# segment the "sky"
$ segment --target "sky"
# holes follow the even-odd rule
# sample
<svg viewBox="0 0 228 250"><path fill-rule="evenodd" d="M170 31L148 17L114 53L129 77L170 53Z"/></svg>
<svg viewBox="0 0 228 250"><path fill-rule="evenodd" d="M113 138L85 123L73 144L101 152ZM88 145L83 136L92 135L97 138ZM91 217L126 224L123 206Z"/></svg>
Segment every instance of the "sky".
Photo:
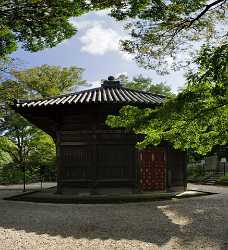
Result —
<svg viewBox="0 0 228 250"><path fill-rule="evenodd" d="M95 87L99 86L101 79L106 79L110 75L117 76L120 74L124 74L128 76L130 80L135 76L141 74L146 77L152 78L155 83L166 82L172 89L175 92L184 85L184 81L183 72L178 71L165 76L158 75L154 70L146 70L136 64L132 56L120 50L119 45L119 41L128 37L127 33L123 28L123 23L115 21L113 18L109 17L105 11L99 11L84 15L80 17L72 18L71 22L77 27L78 31L76 35L69 39L64 41L55 47L38 52L32 53L19 49L12 55L15 58L19 58L22 63L24 68L42 65L44 64L57 65L65 67L76 66L84 69L83 78L86 82L90 83Z"/></svg>

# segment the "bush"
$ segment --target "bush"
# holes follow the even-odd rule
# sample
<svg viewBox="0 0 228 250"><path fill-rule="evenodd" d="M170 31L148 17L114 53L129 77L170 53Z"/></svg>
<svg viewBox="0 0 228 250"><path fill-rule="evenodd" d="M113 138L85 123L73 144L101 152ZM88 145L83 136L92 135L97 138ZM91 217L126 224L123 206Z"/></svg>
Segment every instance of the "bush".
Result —
<svg viewBox="0 0 228 250"><path fill-rule="evenodd" d="M228 171L227 173L226 171L225 176L221 176L217 182L217 184L224 185L228 185Z"/></svg>
<svg viewBox="0 0 228 250"><path fill-rule="evenodd" d="M0 179L0 183L3 184L13 184L22 183L23 181L23 172L12 164L12 163L4 165L3 165L1 169Z"/></svg>
<svg viewBox="0 0 228 250"><path fill-rule="evenodd" d="M208 178L209 174L205 173L202 168L198 166L194 167L192 166L187 169L187 180L190 182L194 182L198 183L202 182L206 179Z"/></svg>
<svg viewBox="0 0 228 250"><path fill-rule="evenodd" d="M21 169L13 163L9 163L11 164L6 164L2 166L1 165L0 174L0 184L6 185L11 184L19 184L23 183L24 178L24 174L22 169ZM30 183L40 181L41 176L40 173L40 167L39 165L33 166L30 165L26 167L25 178L26 176L26 183ZM55 164L54 164L50 162L49 165L46 165L47 169L43 176L43 181L56 181L56 177Z"/></svg>

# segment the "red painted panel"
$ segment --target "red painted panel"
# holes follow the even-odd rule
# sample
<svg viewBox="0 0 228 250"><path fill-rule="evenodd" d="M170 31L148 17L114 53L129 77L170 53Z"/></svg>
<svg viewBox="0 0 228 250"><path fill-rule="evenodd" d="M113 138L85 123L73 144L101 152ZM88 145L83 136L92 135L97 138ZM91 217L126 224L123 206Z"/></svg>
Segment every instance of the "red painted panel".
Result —
<svg viewBox="0 0 228 250"><path fill-rule="evenodd" d="M142 191L153 190L165 190L166 174L166 155L165 150L161 149L147 149L138 152L138 158L140 166L140 186Z"/></svg>

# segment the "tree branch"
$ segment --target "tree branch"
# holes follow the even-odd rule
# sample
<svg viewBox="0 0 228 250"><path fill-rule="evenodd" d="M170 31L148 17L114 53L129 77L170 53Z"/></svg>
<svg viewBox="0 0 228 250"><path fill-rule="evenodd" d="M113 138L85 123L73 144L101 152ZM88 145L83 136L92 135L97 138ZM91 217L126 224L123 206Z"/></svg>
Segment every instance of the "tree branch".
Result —
<svg viewBox="0 0 228 250"><path fill-rule="evenodd" d="M212 7L221 3L222 4L226 3L227 0L217 0L217 1L210 3L212 4L206 5L206 6L203 11L202 11L194 18L190 18L193 20L189 21L189 22L187 26L188 27L189 27L195 22L201 18L205 13L209 11Z"/></svg>

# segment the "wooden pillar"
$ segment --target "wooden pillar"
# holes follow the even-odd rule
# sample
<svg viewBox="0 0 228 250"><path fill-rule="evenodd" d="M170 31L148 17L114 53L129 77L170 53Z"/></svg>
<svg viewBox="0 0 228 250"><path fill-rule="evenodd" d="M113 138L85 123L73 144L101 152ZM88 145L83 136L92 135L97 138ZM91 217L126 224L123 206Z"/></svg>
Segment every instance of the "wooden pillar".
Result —
<svg viewBox="0 0 228 250"><path fill-rule="evenodd" d="M90 173L91 177L90 190L91 194L96 194L97 192L96 193L97 183L97 155L96 142L93 142L91 146L92 154L92 158L90 166Z"/></svg>
<svg viewBox="0 0 228 250"><path fill-rule="evenodd" d="M92 139L90 143L91 150L92 152L92 158L90 166L91 180L90 186L90 190L91 194L95 194L98 192L96 191L97 185L97 133L96 135L97 126L96 122L95 122L92 127ZM96 112L94 115L93 113L93 121L96 121L99 116Z"/></svg>
<svg viewBox="0 0 228 250"><path fill-rule="evenodd" d="M171 182L172 182L171 178L172 172L171 155L171 150L169 145L167 143L166 146L166 191L170 191L171 186L172 186Z"/></svg>
<svg viewBox="0 0 228 250"><path fill-rule="evenodd" d="M187 153L185 152L183 152L183 159L184 157L183 162L184 160L183 165L183 169L184 167L183 171L183 175L184 181L183 179L184 185L184 189L186 192L187 188Z"/></svg>
<svg viewBox="0 0 228 250"><path fill-rule="evenodd" d="M62 172L61 155L61 142L60 131L58 130L56 130L56 155L57 171L57 194L62 194L62 184L63 186L62 179Z"/></svg>
<svg viewBox="0 0 228 250"><path fill-rule="evenodd" d="M135 160L133 164L134 172L135 172L134 177L135 181L134 185L134 189L133 192L136 193L140 193L141 189L140 188L140 170L139 155L139 150L135 149L134 156Z"/></svg>

